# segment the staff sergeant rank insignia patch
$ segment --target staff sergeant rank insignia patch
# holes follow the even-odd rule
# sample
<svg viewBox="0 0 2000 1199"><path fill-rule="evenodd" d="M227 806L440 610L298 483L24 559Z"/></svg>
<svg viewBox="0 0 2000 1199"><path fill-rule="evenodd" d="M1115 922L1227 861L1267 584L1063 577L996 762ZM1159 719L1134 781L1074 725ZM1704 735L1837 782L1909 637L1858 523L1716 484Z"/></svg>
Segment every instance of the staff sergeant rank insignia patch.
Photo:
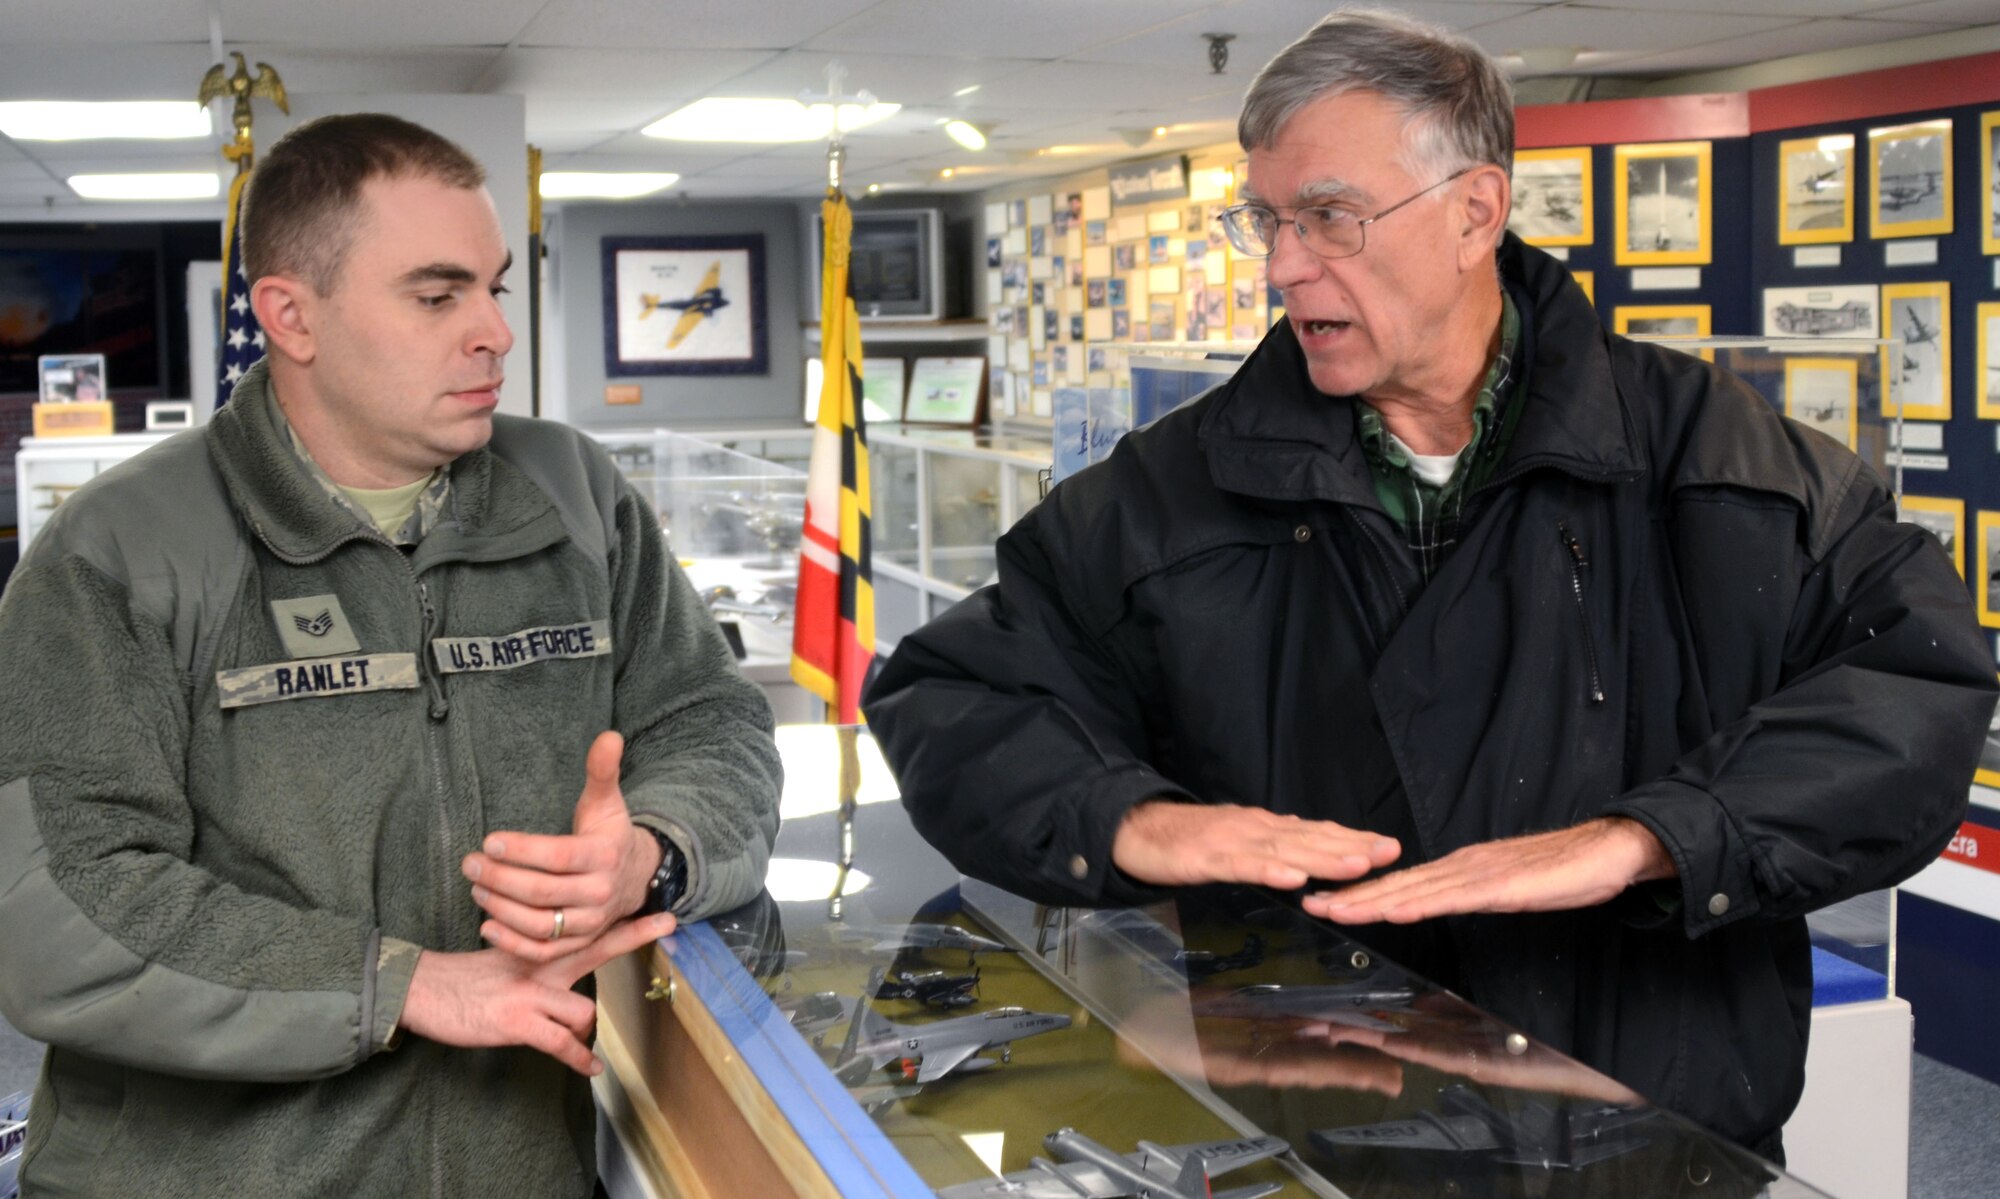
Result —
<svg viewBox="0 0 2000 1199"><path fill-rule="evenodd" d="M443 673L507 670L543 661L597 657L611 652L609 619L522 630L516 633L487 637L435 638L431 643L438 669Z"/></svg>
<svg viewBox="0 0 2000 1199"><path fill-rule="evenodd" d="M313 658L358 653L360 646L336 596L328 594L270 601L274 622L286 653L295 658Z"/></svg>

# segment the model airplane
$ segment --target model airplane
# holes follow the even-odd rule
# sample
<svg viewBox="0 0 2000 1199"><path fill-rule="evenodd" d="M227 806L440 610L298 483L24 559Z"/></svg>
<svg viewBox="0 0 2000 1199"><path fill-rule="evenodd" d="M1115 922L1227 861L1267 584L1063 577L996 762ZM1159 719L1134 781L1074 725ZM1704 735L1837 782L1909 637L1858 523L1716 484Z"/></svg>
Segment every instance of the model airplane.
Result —
<svg viewBox="0 0 2000 1199"><path fill-rule="evenodd" d="M1291 1018L1387 1032L1402 1032L1400 1026L1367 1014L1369 1010L1406 1008L1416 997L1415 988L1363 982L1293 985L1261 984L1242 987L1227 995L1200 1001L1192 1009L1197 1016L1264 1020Z"/></svg>
<svg viewBox="0 0 2000 1199"><path fill-rule="evenodd" d="M1246 935L1242 948L1234 954L1220 955L1205 950L1181 950L1175 958L1184 968L1190 980L1198 980L1220 973L1253 967L1261 963L1264 957L1264 940L1259 934L1251 933Z"/></svg>
<svg viewBox="0 0 2000 1199"><path fill-rule="evenodd" d="M1067 1015L1032 1012L1016 1006L922 1024L903 1025L890 1022L865 1004L858 1009L836 1067L836 1073L851 1085L866 1073L852 1068L865 1061L867 1073L891 1064L899 1068L903 1077L925 1085L953 1072L966 1073L993 1067L993 1059L976 1056L986 1049L1001 1048L1000 1062L1011 1062L1011 1042L1070 1026L1071 1018Z"/></svg>
<svg viewBox="0 0 2000 1199"><path fill-rule="evenodd" d="M645 294L640 295L642 309L639 319L644 319L658 309L674 309L683 313L668 338L667 349L675 349L708 316L728 305L729 301L724 297L720 287L720 260L711 266L693 295L687 299L663 301L657 295Z"/></svg>
<svg viewBox="0 0 2000 1199"><path fill-rule="evenodd" d="M875 998L915 1000L930 1006L963 1007L977 1002L973 992L978 984L978 974L950 975L941 970L917 973L905 972L891 975L875 988Z"/></svg>
<svg viewBox="0 0 2000 1199"><path fill-rule="evenodd" d="M1068 1127L1049 1134L1043 1142L1056 1161L1036 1157L1030 1168L997 1178L959 1184L939 1190L939 1199L971 1199L1003 1195L1029 1199L1255 1199L1282 1190L1282 1183L1259 1183L1218 1192L1212 1188L1212 1177L1289 1151L1285 1140L1269 1136L1169 1146L1139 1140L1136 1153L1120 1154Z"/></svg>
<svg viewBox="0 0 2000 1199"><path fill-rule="evenodd" d="M850 1016L856 1004L855 1000L842 997L832 991L821 991L794 998L776 1000L777 1007L786 1013L792 1026L807 1035L820 1032Z"/></svg>
<svg viewBox="0 0 2000 1199"><path fill-rule="evenodd" d="M973 957L982 952L1015 952L1012 948L996 940L973 933L954 925L931 923L918 923L899 927L885 926L836 926L836 934L844 938L875 938L869 949L876 952L899 952L906 949L963 949Z"/></svg>
<svg viewBox="0 0 2000 1199"><path fill-rule="evenodd" d="M1311 1131L1310 1138L1316 1149L1332 1157L1352 1147L1388 1147L1488 1154L1501 1163L1551 1169L1576 1170L1642 1148L1647 1139L1615 1134L1655 1115L1654 1109L1603 1105L1586 1108L1553 1107L1536 1100L1526 1100L1517 1112L1503 1113L1465 1085L1451 1085L1440 1092L1439 1105L1447 1115L1426 1112L1413 1119Z"/></svg>

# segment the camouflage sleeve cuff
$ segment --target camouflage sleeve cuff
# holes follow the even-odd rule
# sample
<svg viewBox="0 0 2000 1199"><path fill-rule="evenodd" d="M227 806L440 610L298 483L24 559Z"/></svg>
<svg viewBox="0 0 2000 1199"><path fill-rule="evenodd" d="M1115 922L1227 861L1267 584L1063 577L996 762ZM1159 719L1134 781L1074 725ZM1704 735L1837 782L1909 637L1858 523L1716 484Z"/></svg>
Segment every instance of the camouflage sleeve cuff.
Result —
<svg viewBox="0 0 2000 1199"><path fill-rule="evenodd" d="M401 1042L400 1018L421 949L417 944L382 936L376 961L373 1011L369 1046L371 1054L395 1049Z"/></svg>

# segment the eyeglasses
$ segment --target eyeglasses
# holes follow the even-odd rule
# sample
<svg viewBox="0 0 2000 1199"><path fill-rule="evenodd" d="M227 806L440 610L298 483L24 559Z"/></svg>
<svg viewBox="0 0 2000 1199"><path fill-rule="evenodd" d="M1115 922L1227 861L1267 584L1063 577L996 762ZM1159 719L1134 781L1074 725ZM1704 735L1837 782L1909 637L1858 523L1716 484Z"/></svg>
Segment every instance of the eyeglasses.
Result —
<svg viewBox="0 0 2000 1199"><path fill-rule="evenodd" d="M1238 204L1225 209L1218 217L1233 248L1248 257L1266 257L1274 252L1280 228L1288 221L1294 226L1304 247L1321 258L1336 259L1358 255L1366 246L1366 227L1474 169L1466 166L1372 216L1358 218L1350 210L1329 206L1307 206L1293 209L1288 219L1279 210L1260 204Z"/></svg>

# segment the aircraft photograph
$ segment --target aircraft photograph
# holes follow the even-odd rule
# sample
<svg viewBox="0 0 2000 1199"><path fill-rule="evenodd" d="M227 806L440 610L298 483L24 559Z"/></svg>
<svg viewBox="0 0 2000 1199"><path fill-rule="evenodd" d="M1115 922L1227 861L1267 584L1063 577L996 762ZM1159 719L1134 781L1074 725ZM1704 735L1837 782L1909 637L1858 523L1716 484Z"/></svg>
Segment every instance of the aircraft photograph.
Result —
<svg viewBox="0 0 2000 1199"><path fill-rule="evenodd" d="M1941 413L1948 398L1948 333L1942 297L1921 291L1908 295L1885 296L1885 328L1903 341L1899 368L1890 376L1890 399L1898 405L1911 405Z"/></svg>
<svg viewBox="0 0 2000 1199"><path fill-rule="evenodd" d="M720 287L721 264L719 260L710 267L693 295L685 299L662 301L657 295L643 294L639 297L642 304L641 321L660 308L676 310L682 313L669 336L667 346L669 350L678 348L703 320L729 304Z"/></svg>
<svg viewBox="0 0 2000 1199"><path fill-rule="evenodd" d="M1947 211L1946 182L1946 137L1941 131L1905 132L1874 137L1876 224L1899 226L1935 221L1945 217Z"/></svg>
<svg viewBox="0 0 2000 1199"><path fill-rule="evenodd" d="M1695 250L1700 246L1701 229L1699 160L1692 156L1642 157L1626 163L1626 243L1630 250L1656 252Z"/></svg>
<svg viewBox="0 0 2000 1199"><path fill-rule="evenodd" d="M1847 138L1844 145L1824 145L1822 139L1806 139L1804 146L1785 154L1782 167L1785 188L1782 217L1784 229L1790 233L1842 228L1849 220L1850 186L1849 167L1852 155L1852 138Z"/></svg>
<svg viewBox="0 0 2000 1199"><path fill-rule="evenodd" d="M1883 180L1879 204L1883 210L1899 212L1929 198L1940 194L1941 172L1925 172L1920 182L1916 181L1914 176L1898 176ZM1923 219L1920 215L1913 214L1910 219Z"/></svg>
<svg viewBox="0 0 2000 1199"><path fill-rule="evenodd" d="M1070 1127L1048 1134L1043 1143L1054 1161L1039 1157L1026 1169L995 1178L948 1186L938 1191L939 1199L979 1199L986 1196L1010 1196L1016 1199L1259 1199L1282 1189L1282 1183L1258 1183L1227 1189L1213 1189L1212 1179L1230 1171L1289 1152L1289 1144L1280 1138L1265 1136L1167 1146L1141 1140L1135 1152L1122 1155Z"/></svg>

